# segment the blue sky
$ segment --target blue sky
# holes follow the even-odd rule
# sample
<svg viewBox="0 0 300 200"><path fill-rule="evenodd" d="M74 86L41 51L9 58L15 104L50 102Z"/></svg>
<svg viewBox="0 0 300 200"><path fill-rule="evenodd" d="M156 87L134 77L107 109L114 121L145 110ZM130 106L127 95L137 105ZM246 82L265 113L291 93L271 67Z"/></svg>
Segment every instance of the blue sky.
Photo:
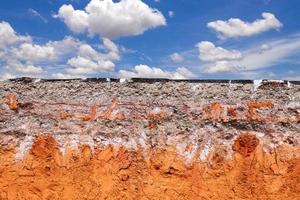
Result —
<svg viewBox="0 0 300 200"><path fill-rule="evenodd" d="M123 0L119 1L105 0L12 0L1 2L0 11L0 79L25 76L48 78L101 77L149 77L183 79L181 78L252 79L281 79L300 80L300 11L300 0L212 0L208 1L200 0Z"/></svg>

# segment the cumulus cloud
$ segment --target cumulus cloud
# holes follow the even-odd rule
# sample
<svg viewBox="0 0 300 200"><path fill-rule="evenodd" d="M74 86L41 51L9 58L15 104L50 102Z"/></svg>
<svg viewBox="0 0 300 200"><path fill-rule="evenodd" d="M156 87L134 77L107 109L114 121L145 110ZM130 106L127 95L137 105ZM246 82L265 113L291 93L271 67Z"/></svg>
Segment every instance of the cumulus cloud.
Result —
<svg viewBox="0 0 300 200"><path fill-rule="evenodd" d="M103 45L108 51L109 49L109 52L106 56L107 59L115 60L119 60L120 59L119 52L120 54L119 49L119 48L114 42L107 38L103 38Z"/></svg>
<svg viewBox="0 0 300 200"><path fill-rule="evenodd" d="M31 37L29 36L24 36L18 35L10 25L10 24L4 21L0 22L0 48L5 48L9 45L12 45L21 42L29 42L31 41Z"/></svg>
<svg viewBox="0 0 300 200"><path fill-rule="evenodd" d="M217 20L218 21L208 22L207 26L217 32L220 39L231 38L235 38L249 36L255 35L272 29L278 29L282 27L282 25L280 21L276 18L274 14L265 12L262 15L263 19L258 19L253 22L252 23L243 21L240 19L236 18L232 18L227 21Z"/></svg>
<svg viewBox="0 0 300 200"><path fill-rule="evenodd" d="M212 64L211 64L203 69L204 72L209 73L214 73L231 72L237 72L243 69L240 68L240 66L236 66L232 63L228 61L218 61L216 62Z"/></svg>
<svg viewBox="0 0 300 200"><path fill-rule="evenodd" d="M114 61L120 60L120 54L118 45L117 45L109 39L103 37L103 42L101 46L101 51L99 48L95 48L84 42L69 36L57 41L50 41L44 44L35 44L32 40L30 36L24 36L17 34L11 26L6 22L2 22L0 25L0 36L0 53L1 73L6 75L1 76L1 78L5 77L26 76L37 77L35 76L45 75L49 69L59 66L65 69L59 73L55 72L53 77L60 73L64 73L66 77L76 76L77 77L82 77L96 73L103 72L109 72L113 70L115 66Z"/></svg>
<svg viewBox="0 0 300 200"><path fill-rule="evenodd" d="M172 75L172 79L187 79L196 78L197 76L197 75L186 68L184 67L180 67L178 68L177 68L175 72Z"/></svg>
<svg viewBox="0 0 300 200"><path fill-rule="evenodd" d="M33 76L39 74L43 71L42 67L34 65L32 61L37 60L42 57L51 56L45 52L47 52L48 48L44 49L43 47L38 45L36 46L31 44L32 40L33 39L29 36L18 35L8 22L0 22L0 62L2 66L7 71L2 71L2 73L7 75L1 77L14 77L15 74L28 75Z"/></svg>
<svg viewBox="0 0 300 200"><path fill-rule="evenodd" d="M79 40L74 38L70 36L66 36L64 39L55 41L51 41L47 42L46 46L54 48L55 58L67 55L70 55L77 51L78 47L84 43L80 41Z"/></svg>
<svg viewBox="0 0 300 200"><path fill-rule="evenodd" d="M169 56L172 61L175 62L182 62L184 59L184 57L178 53L174 53Z"/></svg>
<svg viewBox="0 0 300 200"><path fill-rule="evenodd" d="M113 71L115 66L116 65L112 62L118 60L119 60L119 49L117 45L110 40L104 37L103 41L103 45L106 49L108 52L104 53L96 51L94 48L87 44L81 44L77 53L77 56L70 59L69 59L67 63L71 68L67 69L66 72L72 75L76 75L74 74L81 76L93 74L100 72L106 72Z"/></svg>
<svg viewBox="0 0 300 200"><path fill-rule="evenodd" d="M42 67L34 64L30 62L22 62L16 59L12 58L12 59L7 60L3 65L5 69L7 70L1 73L6 74L5 77L13 78L14 77L22 75L23 76L37 77L38 76L44 71Z"/></svg>
<svg viewBox="0 0 300 200"><path fill-rule="evenodd" d="M178 79L183 79L194 78L197 76L192 72L188 70L189 69L183 67L177 68L175 72L166 71L159 68L154 67L150 67L146 65L136 65L132 71L122 70L119 71L119 74L121 78L159 78Z"/></svg>
<svg viewBox="0 0 300 200"><path fill-rule="evenodd" d="M91 0L87 5L84 10L75 10L72 5L65 5L61 6L56 17L60 18L73 32L78 33L88 32L91 35L99 34L101 36L107 38L111 38L125 36L139 35L143 33L147 30L153 28L166 25L166 21L163 15L158 10L151 8L141 0L123 0L116 2L109 0Z"/></svg>
<svg viewBox="0 0 300 200"><path fill-rule="evenodd" d="M77 74L81 75L86 74L91 74L99 72L111 71L114 69L115 65L111 61L107 60L108 61L102 60L95 61L84 57L79 56L77 57L71 58L67 63L73 68L67 69L67 73L68 72L72 74Z"/></svg>
<svg viewBox="0 0 300 200"><path fill-rule="evenodd" d="M54 59L55 55L54 48L50 46L47 45L45 46L38 45L30 43L22 43L18 48L14 48L12 51L19 59L29 61L27 60L36 61L48 59Z"/></svg>
<svg viewBox="0 0 300 200"><path fill-rule="evenodd" d="M16 72L23 74L30 75L35 74L39 74L43 72L43 71L42 67L38 66L35 66L31 64L24 64L16 62L17 63L11 63L10 67L11 66L13 66Z"/></svg>
<svg viewBox="0 0 300 200"><path fill-rule="evenodd" d="M203 41L195 45L198 47L199 51L199 59L201 59L203 61L210 61L229 60L233 60L240 59L242 58L242 54L239 51L235 50L227 50L221 47L217 47L211 42L207 41Z"/></svg>
<svg viewBox="0 0 300 200"><path fill-rule="evenodd" d="M60 7L57 17L61 18L64 22L70 29L72 31L76 33L81 33L85 31L87 29L88 25L88 15L85 11L79 10L74 10L73 6L71 5L64 5Z"/></svg>

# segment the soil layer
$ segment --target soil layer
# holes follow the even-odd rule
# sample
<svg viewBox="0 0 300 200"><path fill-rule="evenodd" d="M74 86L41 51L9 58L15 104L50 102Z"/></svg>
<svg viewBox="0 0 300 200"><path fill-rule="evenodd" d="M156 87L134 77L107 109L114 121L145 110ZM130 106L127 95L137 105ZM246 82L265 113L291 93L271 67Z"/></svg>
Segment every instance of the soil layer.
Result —
<svg viewBox="0 0 300 200"><path fill-rule="evenodd" d="M194 160L191 165L187 166L183 157L177 155L173 148L163 149L155 148L147 151L140 149L133 151L129 151L122 147L118 148L111 146L104 149L95 149L93 153L89 146L82 146L77 150L68 150L66 154L62 155L55 140L50 136L41 136L34 143L29 153L23 161L16 162L14 158L14 150L0 150L0 175L0 199L29 199L33 200L48 199L153 199L246 199L257 199L298 200L300 192L300 159L295 156L300 150L281 147L269 153L264 153L257 141L250 135L244 135L236 140L233 147L236 151L231 160L226 160L223 154L224 152L218 148L210 154L206 163Z"/></svg>
<svg viewBox="0 0 300 200"><path fill-rule="evenodd" d="M219 200L223 199L242 200L300 200L300 87L299 82L275 81L200 81L136 80L107 80L99 79L77 80L56 80L19 79L0 82L0 200L76 200L91 199L166 200Z"/></svg>

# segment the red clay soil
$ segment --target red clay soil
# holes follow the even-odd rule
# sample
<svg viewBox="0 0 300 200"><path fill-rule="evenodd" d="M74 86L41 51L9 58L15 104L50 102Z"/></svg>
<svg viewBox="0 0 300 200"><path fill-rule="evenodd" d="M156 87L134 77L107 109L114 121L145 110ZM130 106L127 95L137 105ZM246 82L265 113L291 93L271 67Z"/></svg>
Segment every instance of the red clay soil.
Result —
<svg viewBox="0 0 300 200"><path fill-rule="evenodd" d="M105 149L97 149L93 151L87 146L82 146L77 150L70 150L63 156L59 150L57 143L51 136L41 136L34 143L30 152L23 161L15 161L15 149L0 149L0 200L17 200L21 199L36 200L48 200L63 199L67 200L80 199L123 199L173 199L211 199L215 200L232 199L254 199L267 200L274 199L300 200L300 159L295 156L299 153L299 149L288 147L279 147L267 153L264 152L257 138L251 135L241 135L234 143L232 148L235 152L230 161L225 159L226 149L217 148L209 154L207 162L194 161L190 166L186 165L183 158L174 152L173 148L129 151L124 148L110 146Z"/></svg>

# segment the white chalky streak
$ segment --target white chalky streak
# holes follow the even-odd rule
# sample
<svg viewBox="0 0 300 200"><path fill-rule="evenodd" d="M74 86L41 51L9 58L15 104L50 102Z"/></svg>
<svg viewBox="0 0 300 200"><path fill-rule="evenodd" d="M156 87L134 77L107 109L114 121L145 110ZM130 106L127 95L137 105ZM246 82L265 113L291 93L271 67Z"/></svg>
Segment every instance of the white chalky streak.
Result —
<svg viewBox="0 0 300 200"><path fill-rule="evenodd" d="M16 160L22 160L24 157L28 152L31 148L34 141L35 137L34 137L30 135L26 135L24 139L20 143L19 148L18 148L15 156Z"/></svg>
<svg viewBox="0 0 300 200"><path fill-rule="evenodd" d="M258 91L257 90L260 86L262 84L262 80L255 80L253 81L254 91Z"/></svg>
<svg viewBox="0 0 300 200"><path fill-rule="evenodd" d="M207 158L210 152L212 147L211 146L211 140L209 140L205 145L201 152L200 156L200 160L202 161L206 161Z"/></svg>

